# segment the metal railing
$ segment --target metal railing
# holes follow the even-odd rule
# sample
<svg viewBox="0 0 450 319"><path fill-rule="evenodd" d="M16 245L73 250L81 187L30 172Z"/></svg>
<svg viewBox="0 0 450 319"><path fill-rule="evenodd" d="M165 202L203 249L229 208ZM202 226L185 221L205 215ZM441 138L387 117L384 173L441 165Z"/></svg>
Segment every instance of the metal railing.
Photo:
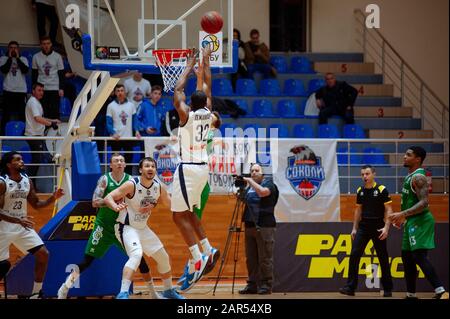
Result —
<svg viewBox="0 0 450 319"><path fill-rule="evenodd" d="M356 23L357 42L363 50L365 61L374 63L377 71L383 75L385 83L393 85L395 95L400 96L404 106L409 106L413 107L415 118L420 118L422 122L422 130L432 130L436 138L449 138L449 108L413 69L396 50L390 42L375 28L370 29L365 26L366 16L360 9L355 9L354 12Z"/></svg>
<svg viewBox="0 0 450 319"><path fill-rule="evenodd" d="M406 174L403 168L402 158L406 149L412 145L417 144L433 146L434 151L428 153L425 162L426 168L437 171L432 177L433 181L439 181L439 188L434 188L433 193L447 194L449 189L449 164L448 160L449 150L449 139L337 139L337 149L338 165L340 173L339 177L341 188L341 193L354 193L354 184L361 184L360 168L364 161L365 156L374 156L384 159L377 164L373 164L379 171L377 177L385 183L391 183L390 193L401 193L402 181ZM41 174L32 178L48 184L45 188L49 192L54 190L58 182L58 165L51 161L47 163L27 163L27 166L38 166L44 168L49 168L50 174ZM109 171L108 155L112 153L108 148L108 144L115 139L108 137L95 137L90 140L98 142L99 154L102 172ZM13 150L14 142L24 142L28 140L44 140L39 137L0 137L0 144L1 156L5 151ZM65 137L45 137L49 158L53 158L56 152L57 144L62 142ZM124 141L141 141L141 151L128 150L126 153L138 154L137 158L141 158L145 155L144 139L155 139L149 136L139 140L135 138L120 139ZM363 151L367 148L383 148L387 151L370 154ZM22 149L22 153L33 154L30 150ZM137 161L133 161L130 166L137 166ZM261 141L266 139L258 139Z"/></svg>

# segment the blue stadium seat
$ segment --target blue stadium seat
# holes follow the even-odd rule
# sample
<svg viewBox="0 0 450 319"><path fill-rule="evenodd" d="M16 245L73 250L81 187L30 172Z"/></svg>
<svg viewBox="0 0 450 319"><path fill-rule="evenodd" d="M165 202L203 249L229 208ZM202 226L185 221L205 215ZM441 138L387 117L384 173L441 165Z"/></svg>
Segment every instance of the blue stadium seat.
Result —
<svg viewBox="0 0 450 319"><path fill-rule="evenodd" d="M258 95L256 87L255 81L251 79L238 79L236 85L236 94L242 96L254 96Z"/></svg>
<svg viewBox="0 0 450 319"><path fill-rule="evenodd" d="M72 109L72 105L69 99L65 97L61 98L60 99L60 116L64 118L66 118L70 117Z"/></svg>
<svg viewBox="0 0 450 319"><path fill-rule="evenodd" d="M238 126L232 123L224 123L226 124L222 124L220 128L220 131L222 135L222 137L232 137L235 135L234 132L230 132L231 129L235 130L234 129L238 128L236 127Z"/></svg>
<svg viewBox="0 0 450 319"><path fill-rule="evenodd" d="M20 121L11 121L6 123L5 134L7 136L22 136L24 135L25 127L25 123Z"/></svg>
<svg viewBox="0 0 450 319"><path fill-rule="evenodd" d="M70 83L71 83L75 86L76 94L78 95L82 90L86 82L86 80L84 78L77 76L71 79L70 78Z"/></svg>
<svg viewBox="0 0 450 319"><path fill-rule="evenodd" d="M344 135L343 133L344 138L353 139L362 139L366 138L366 136L364 132L364 130L361 125L357 124L348 124L344 126Z"/></svg>
<svg viewBox="0 0 450 319"><path fill-rule="evenodd" d="M30 73L26 75L26 81L27 89L27 93L32 93L32 80L31 75Z"/></svg>
<svg viewBox="0 0 450 319"><path fill-rule="evenodd" d="M263 79L260 83L260 94L264 96L281 96L281 89L279 83L277 79Z"/></svg>
<svg viewBox="0 0 450 319"><path fill-rule="evenodd" d="M27 58L28 64L29 64L30 72L31 74L32 65L33 53L29 51L25 50L26 51L21 51L20 54L22 56L26 58Z"/></svg>
<svg viewBox="0 0 450 319"><path fill-rule="evenodd" d="M294 137L297 138L314 138L315 136L313 129L313 127L309 124L299 124L294 126Z"/></svg>
<svg viewBox="0 0 450 319"><path fill-rule="evenodd" d="M25 142L19 149L18 151L22 156L22 158L25 164L31 164L32 162L31 150L28 144L28 143Z"/></svg>
<svg viewBox="0 0 450 319"><path fill-rule="evenodd" d="M133 163L134 163L138 164L142 157L143 159L143 154L140 152L142 151L140 143L133 147L133 157L132 159Z"/></svg>
<svg viewBox="0 0 450 319"><path fill-rule="evenodd" d="M278 73L288 73L288 64L286 58L283 56L271 56L270 61L271 65L276 69Z"/></svg>
<svg viewBox="0 0 450 319"><path fill-rule="evenodd" d="M187 82L185 89L185 95L187 96L191 96L196 90L197 81L196 77L190 77Z"/></svg>
<svg viewBox="0 0 450 319"><path fill-rule="evenodd" d="M110 163L111 158L112 154L112 150L111 146L108 145L106 152L107 152L107 156L106 163ZM99 156L101 165L102 164L105 164L105 160L104 159L105 154L99 152L98 156ZM97 143L103 143L103 141L99 142Z"/></svg>
<svg viewBox="0 0 450 319"><path fill-rule="evenodd" d="M349 163L349 155L347 147L343 148L339 148L337 151L337 159L338 165L348 165ZM362 163L362 156L354 153L358 153L354 148L350 147L350 165L361 165Z"/></svg>
<svg viewBox="0 0 450 319"><path fill-rule="evenodd" d="M252 117L252 113L248 104L247 100L245 99L236 99L232 100L243 110L245 110L247 113L248 114L242 117Z"/></svg>
<svg viewBox="0 0 450 319"><path fill-rule="evenodd" d="M299 117L299 115L297 111L297 106L293 100L280 100L277 105L277 115L282 118L294 118Z"/></svg>
<svg viewBox="0 0 450 319"><path fill-rule="evenodd" d="M317 90L326 85L325 80L321 79L313 79L309 81L308 86L308 95L312 95L311 94L316 92Z"/></svg>
<svg viewBox="0 0 450 319"><path fill-rule="evenodd" d="M0 49L0 57L5 55L5 51L2 49Z"/></svg>
<svg viewBox="0 0 450 319"><path fill-rule="evenodd" d="M13 150L12 147L11 147L8 145L2 144L1 152L2 152L1 156L3 156L4 153L11 152Z"/></svg>
<svg viewBox="0 0 450 319"><path fill-rule="evenodd" d="M275 137L277 136L279 138L289 138L289 130L287 126L283 124L274 124L269 126L268 133L267 133L269 137ZM271 129L278 129L277 135L273 136L271 134Z"/></svg>
<svg viewBox="0 0 450 319"><path fill-rule="evenodd" d="M364 159L364 164L373 165L386 165L388 164L382 150L381 150L377 148L368 148L364 149L364 156L363 161Z"/></svg>
<svg viewBox="0 0 450 319"><path fill-rule="evenodd" d="M244 131L244 136L251 137L263 137L265 138L267 133L264 133L264 135L262 130L259 130L263 128L263 127L257 124L252 123L245 125L243 129ZM267 131L266 129L265 132Z"/></svg>
<svg viewBox="0 0 450 319"><path fill-rule="evenodd" d="M293 79L289 79L285 81L284 86L284 94L290 96L302 96L306 97L307 96L307 92L305 90L303 82L300 80Z"/></svg>
<svg viewBox="0 0 450 319"><path fill-rule="evenodd" d="M338 130L337 126L332 124L323 124L318 126L318 137L321 138L325 138L334 139L341 138L340 132Z"/></svg>
<svg viewBox="0 0 450 319"><path fill-rule="evenodd" d="M220 78L216 79L213 79L212 84L212 95L215 96L230 96L234 95L233 89L230 80L226 78Z"/></svg>
<svg viewBox="0 0 450 319"><path fill-rule="evenodd" d="M259 117L266 118L274 117L273 110L273 106L271 101L266 99L263 99L259 100L255 100L253 104L253 114L255 117Z"/></svg>
<svg viewBox="0 0 450 319"><path fill-rule="evenodd" d="M292 57L291 62L291 71L295 73L310 74L315 73L314 69L313 69L311 61L308 58L304 57Z"/></svg>

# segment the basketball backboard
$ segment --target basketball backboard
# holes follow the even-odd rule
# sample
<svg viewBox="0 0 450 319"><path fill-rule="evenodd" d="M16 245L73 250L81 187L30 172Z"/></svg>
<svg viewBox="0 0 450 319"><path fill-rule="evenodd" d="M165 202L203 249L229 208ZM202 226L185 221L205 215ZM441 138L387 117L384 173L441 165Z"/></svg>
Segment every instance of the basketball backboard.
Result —
<svg viewBox="0 0 450 319"><path fill-rule="evenodd" d="M144 73L160 73L153 55L153 50L162 49L180 49L197 48L201 46L210 45L213 51L211 65L212 73L228 73L235 72L237 65L237 44L231 45L233 37L233 0L129 0L125 1L103 0L88 0L88 33L83 36L83 56L85 68L91 70L102 70L114 72L121 72L127 70L138 70ZM224 25L220 33L214 34L200 33L201 29L200 22L203 15L209 11L218 11L223 19Z"/></svg>

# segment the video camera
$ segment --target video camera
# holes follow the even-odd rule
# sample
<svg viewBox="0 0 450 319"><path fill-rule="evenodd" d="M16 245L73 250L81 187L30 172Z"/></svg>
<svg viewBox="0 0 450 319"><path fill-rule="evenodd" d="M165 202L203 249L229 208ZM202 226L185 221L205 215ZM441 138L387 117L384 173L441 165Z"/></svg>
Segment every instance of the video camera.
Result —
<svg viewBox="0 0 450 319"><path fill-rule="evenodd" d="M247 183L244 179L244 177L250 177L250 174L244 174L240 175L233 175L234 181L234 186L237 188L243 188L245 187Z"/></svg>

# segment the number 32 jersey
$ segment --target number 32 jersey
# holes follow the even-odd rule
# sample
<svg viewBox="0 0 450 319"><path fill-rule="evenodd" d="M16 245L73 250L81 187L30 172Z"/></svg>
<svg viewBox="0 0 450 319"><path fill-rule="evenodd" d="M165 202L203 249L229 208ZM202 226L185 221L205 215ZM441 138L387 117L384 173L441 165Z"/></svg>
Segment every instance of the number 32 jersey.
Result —
<svg viewBox="0 0 450 319"><path fill-rule="evenodd" d="M4 214L11 217L18 218L22 218L27 216L27 199L30 189L30 183L29 178L25 174L21 174L21 178L20 182L17 182L11 179L10 179L8 175L0 176L0 179L3 180L6 186L6 190L4 196L4 203L3 207L0 207L0 211Z"/></svg>
<svg viewBox="0 0 450 319"><path fill-rule="evenodd" d="M207 147L208 135L210 131L212 119L212 113L206 108L202 108L195 111L190 111L188 117L187 122L179 128L179 136L180 154L181 162L186 163L208 163L208 158Z"/></svg>

